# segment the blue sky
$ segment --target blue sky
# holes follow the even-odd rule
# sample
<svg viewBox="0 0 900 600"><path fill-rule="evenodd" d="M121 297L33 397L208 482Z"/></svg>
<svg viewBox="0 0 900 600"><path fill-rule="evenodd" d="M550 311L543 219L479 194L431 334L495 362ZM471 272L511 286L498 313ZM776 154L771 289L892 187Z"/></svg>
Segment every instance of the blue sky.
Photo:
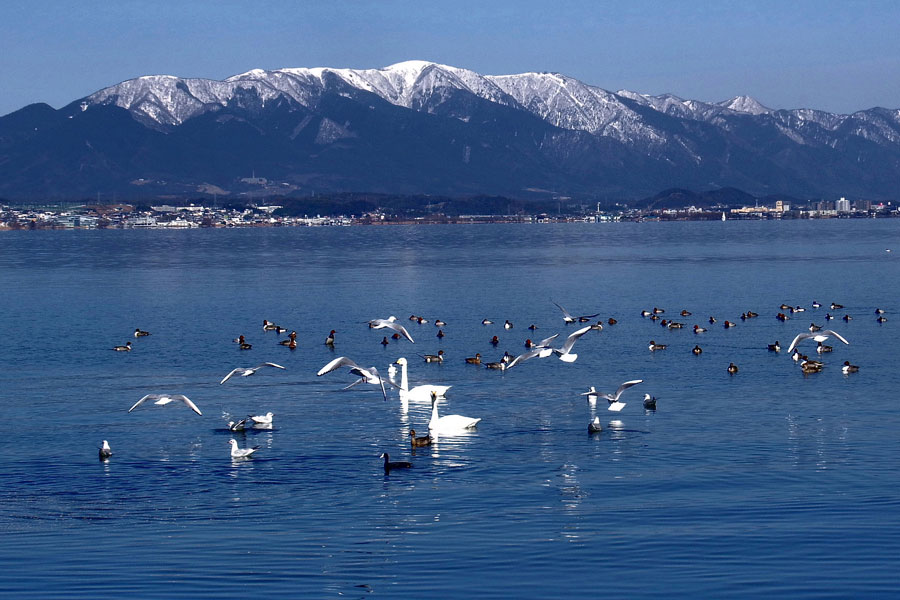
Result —
<svg viewBox="0 0 900 600"><path fill-rule="evenodd" d="M57 108L104 87L141 75L159 74L220 79L254 68L309 67L317 66L375 68L410 59L424 59L492 74L555 70L612 91L623 89L652 94L671 93L686 98L715 102L746 93L773 108L814 108L836 112L851 112L877 106L900 108L900 1L829 1L691 2L638 0L617 2L473 1L440 2L385 0L378 2L330 0L324 1L93 1L11 0L0 4L0 116L34 102L46 102Z"/></svg>

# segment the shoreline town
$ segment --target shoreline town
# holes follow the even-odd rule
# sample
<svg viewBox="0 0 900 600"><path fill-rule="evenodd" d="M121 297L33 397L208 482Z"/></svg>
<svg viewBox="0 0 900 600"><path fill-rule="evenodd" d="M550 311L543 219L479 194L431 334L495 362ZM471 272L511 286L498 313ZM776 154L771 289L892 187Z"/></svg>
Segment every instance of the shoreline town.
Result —
<svg viewBox="0 0 900 600"><path fill-rule="evenodd" d="M360 215L314 216L297 216L284 214L280 205L249 204L244 207L222 207L192 204L182 205L158 205L140 208L129 204L55 204L18 206L0 205L0 230L45 229L177 229L202 228L384 225L441 224L589 222L721 220L825 219L842 218L890 218L900 216L900 206L862 201L851 202L843 198L835 201L810 202L799 209L779 200L772 205L759 206L699 208L695 207L656 209L618 208L614 210L582 210L577 213L487 214L450 215L438 213L413 216L386 209L370 211Z"/></svg>

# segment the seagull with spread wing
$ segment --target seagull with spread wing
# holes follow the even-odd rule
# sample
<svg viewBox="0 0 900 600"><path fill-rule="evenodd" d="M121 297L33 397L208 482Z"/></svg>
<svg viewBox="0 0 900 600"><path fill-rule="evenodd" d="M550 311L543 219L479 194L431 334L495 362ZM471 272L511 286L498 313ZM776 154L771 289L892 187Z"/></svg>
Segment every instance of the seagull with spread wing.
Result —
<svg viewBox="0 0 900 600"><path fill-rule="evenodd" d="M253 368L239 367L234 369L221 380L219 384L224 384L227 380L236 375L243 377L247 377L255 374L260 369L267 366L285 370L285 367L269 362L265 362Z"/></svg>
<svg viewBox="0 0 900 600"><path fill-rule="evenodd" d="M367 383L375 385L380 385L385 400L387 400L385 386L385 382L392 386L397 387L394 383L381 377L376 367L363 368L347 357L342 356L334 359L321 368L317 373L317 376L321 376L343 367L348 367L351 373L361 378L342 389L346 390L361 383Z"/></svg>
<svg viewBox="0 0 900 600"><path fill-rule="evenodd" d="M796 346L801 342L810 338L817 342L823 342L833 336L845 344L849 344L849 342L838 333L829 329L808 333L801 333L796 336L788 348L788 353L791 353Z"/></svg>
<svg viewBox="0 0 900 600"><path fill-rule="evenodd" d="M179 394L172 395L166 394L147 394L135 403L128 411L129 413L147 400L153 400L155 405L166 405L175 401L179 401L184 403L196 413L201 416L203 414L200 410L187 396Z"/></svg>
<svg viewBox="0 0 900 600"><path fill-rule="evenodd" d="M389 328L402 335L412 343L415 342L407 330L403 326L396 322L397 318L395 316L391 316L387 319L374 319L369 321L368 324L370 328L375 329Z"/></svg>

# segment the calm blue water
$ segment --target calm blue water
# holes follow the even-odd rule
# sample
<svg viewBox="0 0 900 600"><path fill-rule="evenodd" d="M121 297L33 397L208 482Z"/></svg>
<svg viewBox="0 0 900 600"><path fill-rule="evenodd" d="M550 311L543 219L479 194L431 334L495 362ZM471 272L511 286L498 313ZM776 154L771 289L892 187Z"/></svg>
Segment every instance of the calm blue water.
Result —
<svg viewBox="0 0 900 600"><path fill-rule="evenodd" d="M900 455L895 330L900 322L900 220L604 224L161 231L3 232L0 236L0 399L6 428L0 471L1 595L9 598L185 597L420 597L541 598L620 596L839 598L897 595L900 560ZM394 392L386 404L374 385L338 391L354 379L343 371L316 378L315 371L339 354L385 371L389 362L406 355L412 382L453 384L441 411L483 418L476 432L410 451L408 428L426 432L430 407L412 402L405 412ZM503 374L463 363L477 352L494 361L506 350L518 355L526 338L567 331L552 299L578 314L599 312L620 322L576 343L577 363L533 359ZM787 355L766 352L775 339L785 346L812 321L821 324L832 300L856 319L830 322L851 344L837 344L822 373L804 377ZM599 409L606 431L588 436L591 408L580 393L592 385L606 392L635 377L645 382L624 394L621 414ZM694 312L685 325L720 319L704 336L665 329L638 314L654 306ZM417 343L378 344L385 332L368 330L365 321L394 314L409 328ZM274 411L274 429L233 434L224 429L223 412L239 416ZM182 405L129 407L145 393L185 393L205 411L201 418ZM298 331L299 348L291 353L260 327L264 318ZM265 361L286 366L218 385L229 370ZM262 446L253 460L232 462L228 442ZM415 466L385 476L378 455L384 451ZM782 302L809 308L784 324L774 318ZM434 326L409 323L412 313L447 321L441 342ZM96 447L106 438L114 449L112 460L100 464ZM446 350L445 364L425 364L418 354ZM642 410L644 392L660 397L656 413ZM860 373L844 377L838 367L845 359L861 366ZM230 341L242 332L254 348L243 353ZM330 328L338 331L334 352L322 345ZM670 347L652 355L646 348L651 338ZM876 324L874 308L886 308L888 323ZM149 338L130 337L136 326L153 332ZM131 354L109 350L131 339ZM741 368L735 377L725 372L732 360ZM740 322L747 309L761 317Z"/></svg>

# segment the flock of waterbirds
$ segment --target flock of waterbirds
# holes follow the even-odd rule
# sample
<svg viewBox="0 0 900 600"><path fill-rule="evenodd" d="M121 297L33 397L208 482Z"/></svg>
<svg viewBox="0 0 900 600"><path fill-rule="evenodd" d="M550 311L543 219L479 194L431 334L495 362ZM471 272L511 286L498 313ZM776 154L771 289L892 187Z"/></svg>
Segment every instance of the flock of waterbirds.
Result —
<svg viewBox="0 0 900 600"><path fill-rule="evenodd" d="M375 366L364 367L345 356L338 356L319 369L316 374L320 376L346 368L356 379L342 390L347 390L364 383L379 386L385 401L389 399L388 390L396 390L401 402L405 407L410 401L431 403L431 413L426 436L417 436L414 428L409 431L411 448L431 445L441 436L452 436L473 430L482 419L453 414L440 416L438 406L452 386L424 384L409 387L408 360L402 356L388 366L387 377L382 376ZM573 364L579 356L572 351L576 342L591 331L602 332L604 323L602 319L595 323L583 326L568 335L557 348L553 345L559 333L535 342L528 338L525 342L526 351L515 356L506 351L497 361L483 361L480 353L465 358L465 363L505 372L531 359L555 356L561 361ZM808 330L796 335L786 350L805 375L821 372L825 365L824 361L811 359L797 348L807 340L815 340L817 354L822 355L834 350L823 343L833 338L849 346L849 341L836 331L811 323ZM614 392L598 392L594 386L579 395L585 396L593 413L599 400L606 400L608 411L619 412L627 405L620 399L625 391L642 383L642 378L624 381ZM128 409L129 413L150 400L155 407L181 403L201 417L203 413L194 402L183 394L150 393L143 396ZM370 329L390 329L392 340L415 343L410 333L393 315L385 319L373 319L367 322ZM272 429L273 412L228 421L227 429L232 432L243 432L247 427ZM655 321L668 330L686 329L685 323L665 318L665 309L641 310L640 317ZM253 367L236 367L219 382L223 385L234 376L249 377L266 367L285 370L283 366L268 361ZM232 437L229 441L232 460L250 459L260 446L241 448ZM562 311L564 325L588 323L601 313L574 316L556 302L552 303ZM390 461L388 452L379 455L384 461L384 471L412 467L409 461ZM698 337L706 333L719 321L710 315L707 328L696 324L689 330ZM99 450L100 461L106 461L113 455L109 441L103 440ZM442 363L445 359L444 351L440 350L435 354L420 355L426 363ZM657 398L645 392L643 406L646 411L657 411ZM292 350L297 347L297 331L291 331L287 339L277 343ZM588 425L589 434L599 433L603 428L599 415L595 415ZM263 330L280 334L288 330L263 319ZM780 309L795 315L806 311L805 307L782 304ZM859 367L846 360L840 368L845 375L859 371ZM241 350L253 349L243 334L233 340ZM651 353L666 350L669 346L650 340L648 348ZM443 340L446 323L438 318L434 323L438 330L437 339ZM333 351L336 331L331 329L323 343ZM126 344L112 347L114 351L129 352L134 348L129 340ZM411 314L409 321L426 325L430 320ZM731 376L739 373L739 368L732 360L726 370ZM740 321L759 317L758 313L750 311L741 314ZM781 344L777 341L766 346L770 352L781 352ZM883 309L875 309L877 323L886 323ZM149 336L150 332L136 328L133 335L137 338ZM783 323L790 319L786 312L779 312L775 317ZM703 353L700 344L695 344L691 351L695 356ZM508 331L515 326L508 318L502 326ZM725 320L722 327L729 329L736 326L735 322ZM681 310L678 317L685 318L693 315L688 310ZM495 324L485 317L480 324L485 327ZM618 321L611 317L605 321L608 326L616 325ZM840 319L848 323L854 317L845 313ZM495 334L489 342L496 348L499 340ZM843 305L831 303L831 310L843 309ZM815 311L823 305L813 300L812 307ZM836 318L828 312L825 316L826 322ZM386 346L390 343L386 335L380 343ZM533 332L538 327L532 324L527 328ZM398 366L401 379L397 383Z"/></svg>

